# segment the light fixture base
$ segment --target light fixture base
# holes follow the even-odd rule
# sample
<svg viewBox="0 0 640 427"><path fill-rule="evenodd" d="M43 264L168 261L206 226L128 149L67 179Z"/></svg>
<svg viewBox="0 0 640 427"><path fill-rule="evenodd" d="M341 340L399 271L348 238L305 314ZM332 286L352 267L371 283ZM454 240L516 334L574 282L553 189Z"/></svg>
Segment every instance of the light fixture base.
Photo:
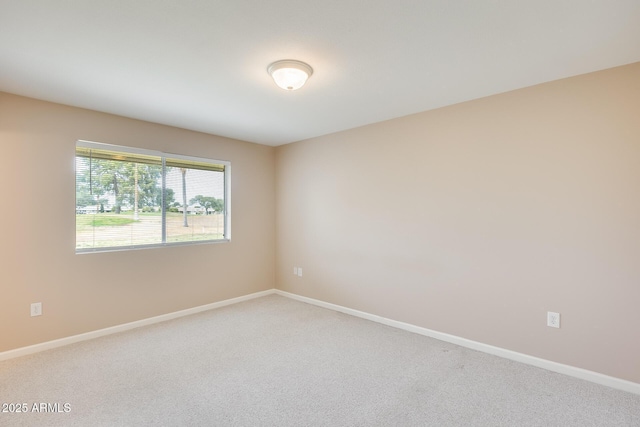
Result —
<svg viewBox="0 0 640 427"><path fill-rule="evenodd" d="M289 91L296 90L303 86L308 78L313 74L313 69L307 64L303 62L295 60L280 60L270 64L267 70L274 80L277 85L282 88Z"/></svg>

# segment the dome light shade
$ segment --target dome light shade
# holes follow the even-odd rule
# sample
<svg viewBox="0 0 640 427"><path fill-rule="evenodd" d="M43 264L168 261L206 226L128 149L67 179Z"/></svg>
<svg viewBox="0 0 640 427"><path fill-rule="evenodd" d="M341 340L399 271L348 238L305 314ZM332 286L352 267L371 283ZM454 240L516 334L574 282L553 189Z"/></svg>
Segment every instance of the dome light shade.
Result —
<svg viewBox="0 0 640 427"><path fill-rule="evenodd" d="M303 86L308 78L312 75L313 69L307 64L303 62L294 60L281 60L273 63L268 67L268 72L272 77L277 85L283 89L290 91L296 90Z"/></svg>

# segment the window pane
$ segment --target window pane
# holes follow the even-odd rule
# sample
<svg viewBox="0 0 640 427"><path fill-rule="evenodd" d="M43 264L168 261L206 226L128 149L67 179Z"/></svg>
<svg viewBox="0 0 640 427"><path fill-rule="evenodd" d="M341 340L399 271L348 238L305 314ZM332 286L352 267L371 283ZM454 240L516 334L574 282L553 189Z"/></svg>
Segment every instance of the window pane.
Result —
<svg viewBox="0 0 640 427"><path fill-rule="evenodd" d="M161 226L162 214L161 210L162 168L160 159L154 164L150 162L142 164L128 161L110 160L99 158L76 156L76 249L84 249L157 244L162 242Z"/></svg>
<svg viewBox="0 0 640 427"><path fill-rule="evenodd" d="M224 205L224 171L206 170L199 168L189 168L186 161L180 160L182 167L168 166L172 164L178 164L177 160L166 158L166 191L165 195L167 208L166 221L166 229L167 243L225 239Z"/></svg>

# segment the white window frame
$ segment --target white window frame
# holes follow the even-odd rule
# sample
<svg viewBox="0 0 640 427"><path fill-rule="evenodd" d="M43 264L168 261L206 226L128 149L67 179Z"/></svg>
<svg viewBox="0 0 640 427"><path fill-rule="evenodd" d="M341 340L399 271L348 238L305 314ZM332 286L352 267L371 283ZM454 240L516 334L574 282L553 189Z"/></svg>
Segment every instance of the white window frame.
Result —
<svg viewBox="0 0 640 427"><path fill-rule="evenodd" d="M157 243L120 246L75 249L76 254L80 254L117 251L142 249L175 246L225 243L231 241L231 162L222 160L190 156L172 153L137 148L103 143L84 140L78 140L74 148L74 158L75 160L75 148L79 147L84 148L100 150L106 150L125 153L160 157L162 159L163 175L162 181L163 193L165 188L165 175L164 171L166 158L196 162L201 162L215 164L224 165L224 236L222 239L189 241L179 242L166 242L165 220L166 214L164 202L161 207L162 223L162 236L163 242ZM74 176L77 177L77 172L74 161Z"/></svg>

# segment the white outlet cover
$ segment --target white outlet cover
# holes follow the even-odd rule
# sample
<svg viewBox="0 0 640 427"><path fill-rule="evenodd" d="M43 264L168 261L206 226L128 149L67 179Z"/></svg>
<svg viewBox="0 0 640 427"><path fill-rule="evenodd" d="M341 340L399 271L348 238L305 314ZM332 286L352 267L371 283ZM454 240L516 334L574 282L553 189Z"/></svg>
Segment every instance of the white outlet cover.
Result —
<svg viewBox="0 0 640 427"><path fill-rule="evenodd" d="M301 277L302 277L302 268L298 268L298 276Z"/></svg>
<svg viewBox="0 0 640 427"><path fill-rule="evenodd" d="M30 307L30 312L32 317L42 315L42 303L32 303Z"/></svg>
<svg viewBox="0 0 640 427"><path fill-rule="evenodd" d="M556 328L560 328L560 314L555 312L548 312L547 315L547 326Z"/></svg>
<svg viewBox="0 0 640 427"><path fill-rule="evenodd" d="M293 273L294 275L298 275L298 269L297 267L293 267Z"/></svg>

